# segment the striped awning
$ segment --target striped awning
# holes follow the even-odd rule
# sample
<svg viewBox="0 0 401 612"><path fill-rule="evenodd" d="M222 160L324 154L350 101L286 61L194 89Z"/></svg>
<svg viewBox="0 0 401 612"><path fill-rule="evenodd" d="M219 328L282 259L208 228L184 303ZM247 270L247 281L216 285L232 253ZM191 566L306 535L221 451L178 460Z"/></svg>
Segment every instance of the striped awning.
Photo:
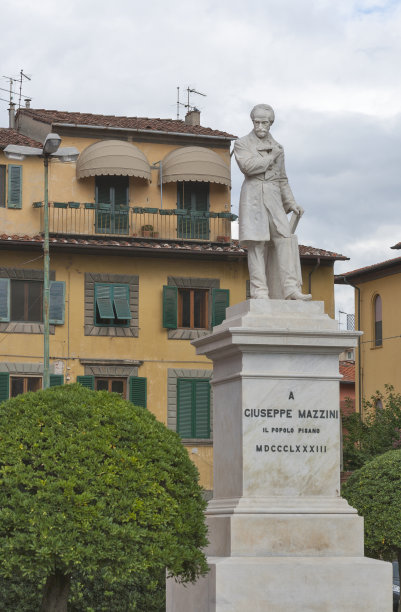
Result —
<svg viewBox="0 0 401 612"><path fill-rule="evenodd" d="M76 167L77 178L82 178L94 176L110 175L131 176L142 178L151 181L151 172L150 165L144 153L132 144L125 141L113 140L104 140L90 145L82 151L78 159Z"/></svg>
<svg viewBox="0 0 401 612"><path fill-rule="evenodd" d="M163 183L182 181L196 181L218 183L229 186L231 185L230 167L226 164L221 156L214 151L204 147L189 146L176 149L172 151L166 156L162 162L162 168L159 172L159 184L161 176Z"/></svg>

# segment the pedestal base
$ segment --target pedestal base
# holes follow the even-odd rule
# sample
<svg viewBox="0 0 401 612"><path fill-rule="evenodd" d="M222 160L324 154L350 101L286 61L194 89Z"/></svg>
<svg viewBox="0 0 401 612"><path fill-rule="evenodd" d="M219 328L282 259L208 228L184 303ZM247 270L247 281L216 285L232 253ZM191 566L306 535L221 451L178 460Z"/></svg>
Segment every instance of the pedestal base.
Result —
<svg viewBox="0 0 401 612"><path fill-rule="evenodd" d="M224 558L208 557L210 573L195 584L184 587L170 580L167 587L167 610L178 612L360 612L390 612L392 608L392 592L390 587L392 570L391 564L361 557L340 558L336 557L251 557L234 557Z"/></svg>
<svg viewBox="0 0 401 612"><path fill-rule="evenodd" d="M184 587L169 579L167 587L167 611L175 612L392 612L391 564L363 558L363 521L340 495L340 467L339 352L356 345L358 332L339 332L336 322L324 314L323 303L273 300L252 300L229 308L224 322L213 330L212 334L196 341L197 352L213 359L214 495L206 511L210 544L206 552L210 573L195 584Z"/></svg>

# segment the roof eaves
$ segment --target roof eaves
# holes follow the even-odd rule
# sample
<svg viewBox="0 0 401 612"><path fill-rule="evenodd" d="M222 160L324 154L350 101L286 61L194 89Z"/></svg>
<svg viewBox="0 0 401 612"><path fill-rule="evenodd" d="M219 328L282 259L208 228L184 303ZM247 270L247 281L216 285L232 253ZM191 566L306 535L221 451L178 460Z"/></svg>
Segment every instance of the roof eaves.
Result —
<svg viewBox="0 0 401 612"><path fill-rule="evenodd" d="M340 275L335 275L335 284L347 284L347 279L351 279L360 277L368 274L372 272L379 271L394 267L401 264L401 257L397 257L392 259L381 262L347 272Z"/></svg>
<svg viewBox="0 0 401 612"><path fill-rule="evenodd" d="M129 132L147 134L153 134L174 136L187 137L195 137L201 139L208 139L229 141L236 140L237 136L226 136L196 133L192 132L176 132L161 130L148 129L132 128L116 126L93 125L59 122L51 122L51 125L55 127L70 127L82 129Z"/></svg>

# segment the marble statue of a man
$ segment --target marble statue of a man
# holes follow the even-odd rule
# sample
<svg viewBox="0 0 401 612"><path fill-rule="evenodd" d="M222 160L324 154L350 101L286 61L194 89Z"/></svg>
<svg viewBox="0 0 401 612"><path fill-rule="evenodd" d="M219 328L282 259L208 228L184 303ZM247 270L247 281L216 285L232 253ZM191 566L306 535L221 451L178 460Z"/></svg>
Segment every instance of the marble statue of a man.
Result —
<svg viewBox="0 0 401 612"><path fill-rule="evenodd" d="M295 300L310 300L312 296L302 294L299 255L296 238L291 232L287 214L292 211L301 216L304 211L295 201L285 171L283 147L268 133L274 120L274 112L271 106L264 104L259 104L252 109L251 116L254 126L253 131L246 136L237 140L234 145L234 153L238 164L245 177L241 192L239 210L239 241L247 248L251 298L281 298ZM276 285L276 290L272 290L272 285Z"/></svg>

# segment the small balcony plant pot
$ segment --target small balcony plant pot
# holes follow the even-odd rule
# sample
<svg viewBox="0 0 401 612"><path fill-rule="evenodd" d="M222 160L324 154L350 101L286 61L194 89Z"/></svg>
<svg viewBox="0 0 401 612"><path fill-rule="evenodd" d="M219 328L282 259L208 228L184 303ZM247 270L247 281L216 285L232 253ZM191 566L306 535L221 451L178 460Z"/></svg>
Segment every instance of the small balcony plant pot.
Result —
<svg viewBox="0 0 401 612"><path fill-rule="evenodd" d="M159 236L159 232L155 231L152 231L151 233L151 237L154 238L158 238Z"/></svg>
<svg viewBox="0 0 401 612"><path fill-rule="evenodd" d="M229 243L231 240L230 236L220 235L221 236L217 236L217 242L220 242Z"/></svg>
<svg viewBox="0 0 401 612"><path fill-rule="evenodd" d="M141 235L144 237L151 237L151 236L153 232L153 225L147 224L141 227Z"/></svg>

